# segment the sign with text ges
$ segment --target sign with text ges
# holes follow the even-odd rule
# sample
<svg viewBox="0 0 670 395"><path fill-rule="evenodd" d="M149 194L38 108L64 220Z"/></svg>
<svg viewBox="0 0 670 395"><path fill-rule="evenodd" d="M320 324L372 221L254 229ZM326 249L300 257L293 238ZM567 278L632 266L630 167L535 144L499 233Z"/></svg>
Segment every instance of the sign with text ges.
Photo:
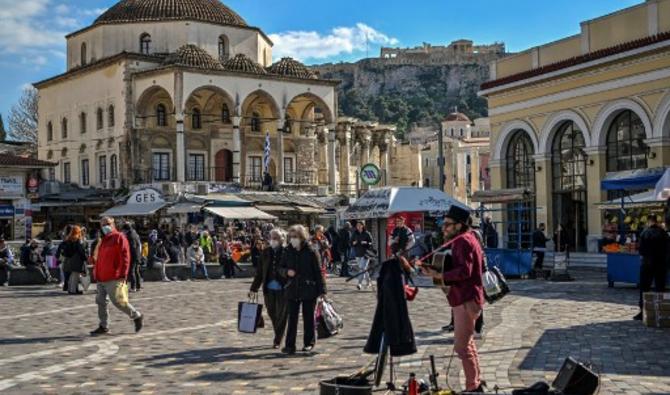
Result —
<svg viewBox="0 0 670 395"><path fill-rule="evenodd" d="M147 204L164 203L165 201L162 195L162 193L154 189L148 188L133 192L127 202L127 204L139 205L143 204Z"/></svg>

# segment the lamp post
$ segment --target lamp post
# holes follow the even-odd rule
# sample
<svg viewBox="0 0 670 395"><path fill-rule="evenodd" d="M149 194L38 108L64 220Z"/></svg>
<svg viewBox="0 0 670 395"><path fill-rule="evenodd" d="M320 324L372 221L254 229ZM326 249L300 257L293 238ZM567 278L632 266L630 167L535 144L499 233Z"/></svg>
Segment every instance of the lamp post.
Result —
<svg viewBox="0 0 670 395"><path fill-rule="evenodd" d="M438 183L440 191L445 192L445 168L444 170L445 162L444 152L443 135L443 131L441 125L438 132L438 156L437 161L439 172L439 179Z"/></svg>

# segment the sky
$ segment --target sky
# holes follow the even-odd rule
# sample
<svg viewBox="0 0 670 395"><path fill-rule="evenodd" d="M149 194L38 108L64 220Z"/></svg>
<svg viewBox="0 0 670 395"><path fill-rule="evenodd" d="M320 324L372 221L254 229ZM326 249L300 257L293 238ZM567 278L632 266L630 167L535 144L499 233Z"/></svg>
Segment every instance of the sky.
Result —
<svg viewBox="0 0 670 395"><path fill-rule="evenodd" d="M284 56L291 56L309 64L357 60L362 58L378 56L380 46L413 47L425 42L437 45L446 44L455 39L466 38L479 43L505 42L508 51L515 52L578 33L579 23L642 2L642 0L556 0L548 1L526 0L419 0L409 1L387 0L224 0L224 3L241 15L250 25L260 27L274 41L273 55L275 59ZM65 35L88 25L117 0L0 0L0 114L6 118L12 105L17 101L23 89L32 83L65 72Z"/></svg>

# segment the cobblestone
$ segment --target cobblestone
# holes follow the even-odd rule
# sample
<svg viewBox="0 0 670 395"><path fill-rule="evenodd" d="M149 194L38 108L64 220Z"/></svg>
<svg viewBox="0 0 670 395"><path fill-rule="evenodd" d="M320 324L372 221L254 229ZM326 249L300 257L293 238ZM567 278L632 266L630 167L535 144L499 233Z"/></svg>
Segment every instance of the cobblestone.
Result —
<svg viewBox="0 0 670 395"><path fill-rule="evenodd" d="M22 394L275 394L318 393L318 381L357 371L373 358L361 352L370 327L375 300L373 291L360 291L338 279L329 279L330 297L345 318L345 328L337 337L320 341L312 354L286 358L271 347L271 330L267 328L254 335L239 334L236 329L237 303L245 298L249 285L249 279L149 284L141 294L132 294L131 300L146 316L146 327L140 334L132 333L132 324L112 308L112 336L93 340L86 335L97 326L94 295L68 296L48 287L0 287L0 392ZM579 280L571 283L555 283L540 281L513 281L511 295L486 309L486 331L483 340L478 341L484 377L490 386L497 385L506 390L544 380L551 382L567 355L591 363L602 376L601 393L651 394L670 393L670 334L669 330L649 329L630 319L636 312L637 290L630 288L608 289L604 272L581 271L573 274ZM442 385L448 379L452 388L461 389L464 380L458 359L452 354L453 338L439 329L449 321L450 314L442 291L423 288L410 307L419 353L397 360L398 385L413 371L421 378L428 374L428 355L436 355Z"/></svg>

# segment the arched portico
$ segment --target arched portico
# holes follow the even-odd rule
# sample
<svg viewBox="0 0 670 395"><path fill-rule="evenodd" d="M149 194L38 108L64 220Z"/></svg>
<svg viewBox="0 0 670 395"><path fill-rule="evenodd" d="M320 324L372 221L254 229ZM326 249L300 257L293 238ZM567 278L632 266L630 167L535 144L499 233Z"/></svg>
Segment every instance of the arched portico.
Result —
<svg viewBox="0 0 670 395"><path fill-rule="evenodd" d="M199 129L206 130L215 129L227 126L232 126L232 115L235 107L235 103L232 96L223 89L215 86L203 86L193 90L186 99L184 110L184 121L186 130L194 130ZM197 112L199 112L200 120L200 125L194 124L194 120L197 120Z"/></svg>
<svg viewBox="0 0 670 395"><path fill-rule="evenodd" d="M509 143L511 139L517 131L522 130L526 132L533 146L533 152L539 152L539 145L536 132L531 125L524 121L517 120L508 123L503 126L496 140L495 147L493 151L493 160L498 161L505 160L508 149Z"/></svg>
<svg viewBox="0 0 670 395"><path fill-rule="evenodd" d="M575 111L571 110L567 110L554 114L546 121L541 130L538 151L537 151L539 155L546 155L551 153L553 148L555 139L557 134L564 125L566 121L571 121L582 134L586 144L586 148L591 147L591 133L587 123L583 117Z"/></svg>
<svg viewBox="0 0 670 395"><path fill-rule="evenodd" d="M652 132L653 128L649 115L643 106L631 99L623 99L609 103L602 108L596 117L592 131L592 136L591 147L604 147L607 142L607 135L612 122L620 113L626 110L632 111L639 117L643 124L647 139L653 138Z"/></svg>
<svg viewBox="0 0 670 395"><path fill-rule="evenodd" d="M653 134L656 139L670 139L670 92L669 90L659 104L655 113Z"/></svg>
<svg viewBox="0 0 670 395"><path fill-rule="evenodd" d="M153 129L158 128L174 128L175 124L174 113L175 112L173 99L170 94L165 88L156 85L145 90L139 97L135 105L135 123L136 127L141 128Z"/></svg>

